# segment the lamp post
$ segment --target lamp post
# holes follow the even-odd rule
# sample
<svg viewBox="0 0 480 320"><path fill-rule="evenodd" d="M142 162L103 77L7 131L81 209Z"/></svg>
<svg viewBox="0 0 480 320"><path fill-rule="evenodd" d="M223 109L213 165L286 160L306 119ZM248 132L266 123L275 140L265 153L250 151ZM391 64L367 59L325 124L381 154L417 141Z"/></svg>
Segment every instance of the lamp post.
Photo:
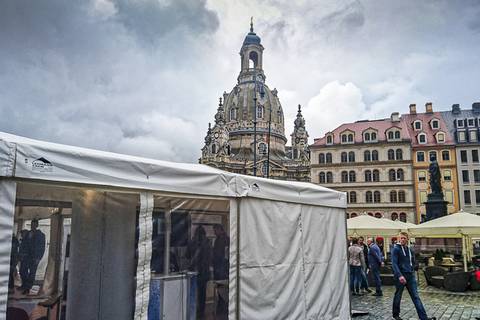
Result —
<svg viewBox="0 0 480 320"><path fill-rule="evenodd" d="M272 107L270 102L269 115L268 134L267 153L267 178L269 178L269 174L270 164L269 166L270 158L270 149L271 131L271 119Z"/></svg>
<svg viewBox="0 0 480 320"><path fill-rule="evenodd" d="M257 83L256 74L254 74L254 122L253 120L254 128L254 154L253 175L257 177L257 161L256 157L257 149Z"/></svg>
<svg viewBox="0 0 480 320"><path fill-rule="evenodd" d="M257 77L256 72L253 77L254 81L254 119L253 123L254 125L254 154L253 175L257 177L257 85L258 85L257 81ZM260 88L259 92L262 99L263 98L265 94L264 89L262 84L260 84Z"/></svg>

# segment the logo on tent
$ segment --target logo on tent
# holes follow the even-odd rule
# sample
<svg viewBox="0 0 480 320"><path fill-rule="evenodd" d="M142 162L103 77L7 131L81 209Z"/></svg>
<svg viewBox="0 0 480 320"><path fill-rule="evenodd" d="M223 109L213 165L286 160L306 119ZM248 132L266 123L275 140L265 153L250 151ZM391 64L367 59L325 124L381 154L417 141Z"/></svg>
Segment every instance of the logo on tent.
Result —
<svg viewBox="0 0 480 320"><path fill-rule="evenodd" d="M32 161L32 171L43 172L53 172L53 164L45 158L42 157Z"/></svg>

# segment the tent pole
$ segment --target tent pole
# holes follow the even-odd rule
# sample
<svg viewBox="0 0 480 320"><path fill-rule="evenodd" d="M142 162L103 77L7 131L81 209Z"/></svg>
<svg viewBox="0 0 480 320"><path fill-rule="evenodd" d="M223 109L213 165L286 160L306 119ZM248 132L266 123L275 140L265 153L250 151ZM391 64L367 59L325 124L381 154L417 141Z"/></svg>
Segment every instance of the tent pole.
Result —
<svg viewBox="0 0 480 320"><path fill-rule="evenodd" d="M165 234L164 255L164 275L168 275L170 271L170 254L171 222L172 207L170 202L169 202L167 210L165 212Z"/></svg>
<svg viewBox="0 0 480 320"><path fill-rule="evenodd" d="M237 209L236 218L237 222L236 235L236 287L236 320L240 320L240 219L241 199L237 199Z"/></svg>
<svg viewBox="0 0 480 320"><path fill-rule="evenodd" d="M466 240L465 238L466 236L462 234L462 248L464 267L464 271L467 272L467 258L466 253L467 255L466 248Z"/></svg>

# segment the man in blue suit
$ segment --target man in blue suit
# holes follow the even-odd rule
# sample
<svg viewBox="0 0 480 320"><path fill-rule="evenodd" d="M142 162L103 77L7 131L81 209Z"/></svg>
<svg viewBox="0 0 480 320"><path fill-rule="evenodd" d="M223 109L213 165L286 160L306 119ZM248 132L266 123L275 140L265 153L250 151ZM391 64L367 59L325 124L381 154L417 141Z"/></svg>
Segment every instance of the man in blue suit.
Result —
<svg viewBox="0 0 480 320"><path fill-rule="evenodd" d="M394 273L394 280L396 289L393 302L393 318L396 320L403 320L400 316L400 305L403 291L406 286L407 290L414 304L420 320L436 320L436 317L428 317L418 293L417 288L417 283L414 272L416 263L414 254L412 250L408 245L408 234L404 232L400 232L398 239L399 243L395 244L391 254L392 254L392 266Z"/></svg>
<svg viewBox="0 0 480 320"><path fill-rule="evenodd" d="M377 296L383 296L381 285L380 271L380 267L384 265L383 258L381 251L378 245L374 242L372 238L367 239L368 248L369 246L368 257L369 267L374 279L376 287L376 292L372 295Z"/></svg>

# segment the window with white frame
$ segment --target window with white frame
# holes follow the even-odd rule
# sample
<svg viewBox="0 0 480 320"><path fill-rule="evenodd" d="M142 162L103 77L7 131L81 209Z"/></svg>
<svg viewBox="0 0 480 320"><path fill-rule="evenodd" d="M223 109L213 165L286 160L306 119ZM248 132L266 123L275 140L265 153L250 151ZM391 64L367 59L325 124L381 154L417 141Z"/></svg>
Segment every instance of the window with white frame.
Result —
<svg viewBox="0 0 480 320"><path fill-rule="evenodd" d="M436 137L437 143L444 143L445 141L445 134L441 132L437 133Z"/></svg>
<svg viewBox="0 0 480 320"><path fill-rule="evenodd" d="M417 158L417 162L424 162L425 160L425 153L422 151L417 151L416 154Z"/></svg>
<svg viewBox="0 0 480 320"><path fill-rule="evenodd" d="M333 137L332 135L328 135L326 139L328 145L333 144Z"/></svg>
<svg viewBox="0 0 480 320"><path fill-rule="evenodd" d="M475 120L474 118L471 118L467 119L467 126L470 127L474 127L475 125Z"/></svg>
<svg viewBox="0 0 480 320"><path fill-rule="evenodd" d="M471 130L469 133L469 138L470 142L476 142L477 140L477 132L475 130Z"/></svg>
<svg viewBox="0 0 480 320"><path fill-rule="evenodd" d="M413 127L416 130L422 130L422 122L420 120L416 120L415 122L414 120Z"/></svg>
<svg viewBox="0 0 480 320"><path fill-rule="evenodd" d="M443 171L443 177L444 181L451 181L452 177L451 179L451 170L447 169Z"/></svg>
<svg viewBox="0 0 480 320"><path fill-rule="evenodd" d="M433 119L431 122L431 128L434 129L439 129L439 121L437 119Z"/></svg>
<svg viewBox="0 0 480 320"><path fill-rule="evenodd" d="M458 128L463 128L464 126L464 120L462 119L457 119L456 122Z"/></svg>
<svg viewBox="0 0 480 320"><path fill-rule="evenodd" d="M443 150L442 153L442 160L445 161L450 161L450 154L449 150Z"/></svg>
<svg viewBox="0 0 480 320"><path fill-rule="evenodd" d="M427 142L427 138L425 133L421 133L417 136L418 142L418 143L422 144L426 144Z"/></svg>
<svg viewBox="0 0 480 320"><path fill-rule="evenodd" d="M464 131L458 131L457 133L458 141L461 142L465 142L466 140L466 132Z"/></svg>
<svg viewBox="0 0 480 320"><path fill-rule="evenodd" d="M426 171L425 171L421 170L423 171L418 171L417 175L418 177L418 181L421 182L425 182L426 180Z"/></svg>

